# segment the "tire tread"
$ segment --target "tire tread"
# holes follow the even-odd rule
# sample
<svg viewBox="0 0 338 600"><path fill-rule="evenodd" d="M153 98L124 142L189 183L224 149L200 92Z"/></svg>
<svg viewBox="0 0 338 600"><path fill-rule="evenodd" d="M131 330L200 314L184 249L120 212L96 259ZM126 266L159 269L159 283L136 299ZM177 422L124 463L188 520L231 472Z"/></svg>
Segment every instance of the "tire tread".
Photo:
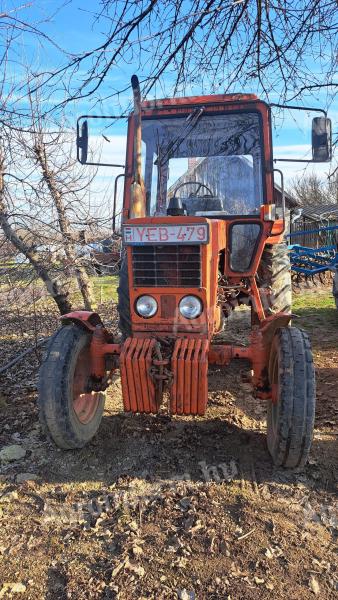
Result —
<svg viewBox="0 0 338 600"><path fill-rule="evenodd" d="M272 412L271 401L268 410L268 442L269 450L276 465L290 468L303 467L306 463L311 446L315 413L315 378L313 362L309 339L305 331L292 327L281 328L276 334L277 338L274 343L279 353L279 405L277 409L277 431L276 436L271 424Z"/></svg>
<svg viewBox="0 0 338 600"><path fill-rule="evenodd" d="M265 246L257 273L258 287L263 289L268 287L272 292L267 298L269 306L267 307L270 313L281 312L291 312L292 300L291 273L290 260L286 242L276 244L268 244ZM262 294L262 301L266 296Z"/></svg>

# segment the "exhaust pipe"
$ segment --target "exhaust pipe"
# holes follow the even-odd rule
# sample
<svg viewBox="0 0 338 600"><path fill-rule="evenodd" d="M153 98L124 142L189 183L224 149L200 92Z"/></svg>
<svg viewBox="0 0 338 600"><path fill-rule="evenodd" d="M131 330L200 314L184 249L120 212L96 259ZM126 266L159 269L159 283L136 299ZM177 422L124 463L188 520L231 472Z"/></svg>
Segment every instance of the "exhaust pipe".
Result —
<svg viewBox="0 0 338 600"><path fill-rule="evenodd" d="M135 124L134 145L134 176L131 188L131 201L130 218L135 218L144 217L146 212L146 200L145 187L142 175L141 150L141 97L139 81L137 76L133 75L131 79L131 83L133 91L134 103L134 120Z"/></svg>

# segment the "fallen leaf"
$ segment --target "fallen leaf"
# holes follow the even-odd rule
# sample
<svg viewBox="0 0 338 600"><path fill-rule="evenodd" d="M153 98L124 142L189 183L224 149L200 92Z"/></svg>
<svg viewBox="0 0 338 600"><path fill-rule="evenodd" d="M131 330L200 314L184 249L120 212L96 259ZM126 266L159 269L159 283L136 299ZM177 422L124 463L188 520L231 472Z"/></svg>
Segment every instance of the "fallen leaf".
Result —
<svg viewBox="0 0 338 600"><path fill-rule="evenodd" d="M200 520L196 520L196 521L195 525L190 528L190 532L193 533L197 532L198 530L203 529L204 526Z"/></svg>
<svg viewBox="0 0 338 600"><path fill-rule="evenodd" d="M120 563L113 569L111 576L112 578L116 577L117 574L126 566L126 562L124 561Z"/></svg>
<svg viewBox="0 0 338 600"><path fill-rule="evenodd" d="M275 547L267 547L265 552L265 556L269 559L275 558L281 556L282 554L282 550L277 546L273 546Z"/></svg>
<svg viewBox="0 0 338 600"><path fill-rule="evenodd" d="M137 532L139 528L137 523L135 522L137 521L133 521L128 524L128 529L130 529L132 531Z"/></svg>
<svg viewBox="0 0 338 600"><path fill-rule="evenodd" d="M175 566L179 568L186 568L187 563L187 559L183 557L179 557L174 563L174 567Z"/></svg>
<svg viewBox="0 0 338 600"><path fill-rule="evenodd" d="M13 501L18 499L18 494L16 490L11 491L7 492L1 496L1 502L9 503Z"/></svg>
<svg viewBox="0 0 338 600"><path fill-rule="evenodd" d="M139 556L143 554L143 549L139 546L136 545L132 547L132 551L134 555L135 556Z"/></svg>
<svg viewBox="0 0 338 600"><path fill-rule="evenodd" d="M126 568L133 573L139 576L139 577L143 577L145 574L145 570L142 566L132 563L131 563L128 561L126 565Z"/></svg>
<svg viewBox="0 0 338 600"><path fill-rule="evenodd" d="M316 595L318 595L320 591L320 588L317 580L312 576L309 583L309 586L312 592Z"/></svg>
<svg viewBox="0 0 338 600"><path fill-rule="evenodd" d="M7 592L16 593L24 593L26 590L26 586L23 584L18 582L16 583L7 582L9 583L4 583L4 584L0 592L0 598L3 598Z"/></svg>
<svg viewBox="0 0 338 600"><path fill-rule="evenodd" d="M179 600L195 600L195 592L193 591L189 591L184 588L185 589L179 590L177 591Z"/></svg>

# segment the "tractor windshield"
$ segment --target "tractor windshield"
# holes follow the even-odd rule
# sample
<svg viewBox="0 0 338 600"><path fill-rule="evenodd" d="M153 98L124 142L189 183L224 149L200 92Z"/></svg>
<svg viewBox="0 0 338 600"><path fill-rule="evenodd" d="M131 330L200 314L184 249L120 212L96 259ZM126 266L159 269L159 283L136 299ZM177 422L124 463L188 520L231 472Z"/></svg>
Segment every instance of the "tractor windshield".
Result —
<svg viewBox="0 0 338 600"><path fill-rule="evenodd" d="M170 198L174 196L179 197L188 215L205 214L257 214L260 206L263 202L262 154L261 126L258 113L233 113L218 115L205 114L203 109L192 110L188 117L170 117L158 119L144 119L142 123L142 146L144 177L147 194L147 214L151 216L165 215Z"/></svg>

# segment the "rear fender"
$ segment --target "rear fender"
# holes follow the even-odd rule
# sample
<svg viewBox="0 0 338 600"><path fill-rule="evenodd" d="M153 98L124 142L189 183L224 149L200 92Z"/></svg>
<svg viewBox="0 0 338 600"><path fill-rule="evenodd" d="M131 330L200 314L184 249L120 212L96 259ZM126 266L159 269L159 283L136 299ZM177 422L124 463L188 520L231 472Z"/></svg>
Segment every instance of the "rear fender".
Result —
<svg viewBox="0 0 338 600"><path fill-rule="evenodd" d="M61 323L64 325L71 323L77 324L86 329L92 333L95 331L97 325L103 326L100 316L96 312L88 311L74 311L69 313L62 315L61 319Z"/></svg>

